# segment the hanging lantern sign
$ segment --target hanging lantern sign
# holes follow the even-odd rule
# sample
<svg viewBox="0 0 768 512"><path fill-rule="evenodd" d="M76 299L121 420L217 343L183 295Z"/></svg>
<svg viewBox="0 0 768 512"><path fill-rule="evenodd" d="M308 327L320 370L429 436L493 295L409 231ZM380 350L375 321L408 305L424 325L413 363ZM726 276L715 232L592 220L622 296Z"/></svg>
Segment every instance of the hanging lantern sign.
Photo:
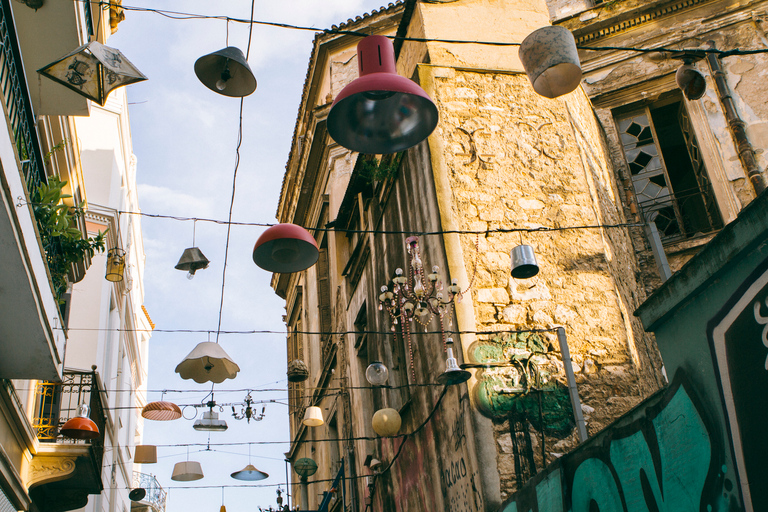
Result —
<svg viewBox="0 0 768 512"><path fill-rule="evenodd" d="M125 251L120 248L116 247L108 250L107 259L106 280L113 282L122 282L126 263L125 258Z"/></svg>
<svg viewBox="0 0 768 512"><path fill-rule="evenodd" d="M146 76L141 73L119 50L105 46L96 41L91 41L68 54L57 61L38 70L39 73L63 85L97 103L104 106L111 91L119 87L146 80Z"/></svg>

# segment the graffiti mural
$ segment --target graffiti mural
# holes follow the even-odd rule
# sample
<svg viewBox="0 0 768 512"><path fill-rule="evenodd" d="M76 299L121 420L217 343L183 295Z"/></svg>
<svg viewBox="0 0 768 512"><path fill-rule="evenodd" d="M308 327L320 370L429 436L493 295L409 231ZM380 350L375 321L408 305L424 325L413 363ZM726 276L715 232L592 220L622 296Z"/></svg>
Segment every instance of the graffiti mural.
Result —
<svg viewBox="0 0 768 512"><path fill-rule="evenodd" d="M731 512L739 510L735 475L729 474L723 462L723 450L718 436L713 435L710 424L682 370L678 370L672 385L648 400L615 425L549 466L549 470L532 480L501 507L501 512Z"/></svg>

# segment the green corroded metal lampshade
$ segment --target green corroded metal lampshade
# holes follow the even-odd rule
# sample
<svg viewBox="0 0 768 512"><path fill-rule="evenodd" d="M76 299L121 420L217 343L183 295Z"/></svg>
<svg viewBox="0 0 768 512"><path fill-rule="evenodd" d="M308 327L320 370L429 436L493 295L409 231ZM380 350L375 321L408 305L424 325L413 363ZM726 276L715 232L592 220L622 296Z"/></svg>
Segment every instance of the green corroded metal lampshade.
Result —
<svg viewBox="0 0 768 512"><path fill-rule="evenodd" d="M38 70L39 73L57 82L103 106L110 92L116 88L148 79L118 50L105 46L95 40L79 47L55 62Z"/></svg>
<svg viewBox="0 0 768 512"><path fill-rule="evenodd" d="M297 460L293 463L293 468L296 473L300 476L306 478L315 474L318 468L317 463L313 459L305 457Z"/></svg>

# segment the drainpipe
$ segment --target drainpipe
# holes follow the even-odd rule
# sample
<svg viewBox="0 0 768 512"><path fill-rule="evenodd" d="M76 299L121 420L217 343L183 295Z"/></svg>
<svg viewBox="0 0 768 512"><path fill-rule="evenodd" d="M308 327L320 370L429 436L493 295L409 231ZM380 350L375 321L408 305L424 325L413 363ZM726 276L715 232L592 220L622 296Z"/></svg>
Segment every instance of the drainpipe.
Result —
<svg viewBox="0 0 768 512"><path fill-rule="evenodd" d="M714 79L719 99L723 107L733 140L738 150L739 157L757 196L766 190L766 182L758 166L755 151L748 139L745 128L745 123L738 115L730 89L727 84L726 77L719 56L714 53L708 53L706 58ZM710 48L715 49L714 43L710 42Z"/></svg>

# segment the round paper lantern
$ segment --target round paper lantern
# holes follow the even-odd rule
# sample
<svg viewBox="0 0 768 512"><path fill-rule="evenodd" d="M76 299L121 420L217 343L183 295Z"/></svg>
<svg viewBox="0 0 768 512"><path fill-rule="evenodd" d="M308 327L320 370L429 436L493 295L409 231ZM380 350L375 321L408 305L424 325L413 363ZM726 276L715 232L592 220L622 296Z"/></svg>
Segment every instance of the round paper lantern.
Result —
<svg viewBox="0 0 768 512"><path fill-rule="evenodd" d="M400 429L402 420L397 410L390 408L386 408L377 411L373 416L372 421L373 430L380 436L385 437L390 437L396 435Z"/></svg>

